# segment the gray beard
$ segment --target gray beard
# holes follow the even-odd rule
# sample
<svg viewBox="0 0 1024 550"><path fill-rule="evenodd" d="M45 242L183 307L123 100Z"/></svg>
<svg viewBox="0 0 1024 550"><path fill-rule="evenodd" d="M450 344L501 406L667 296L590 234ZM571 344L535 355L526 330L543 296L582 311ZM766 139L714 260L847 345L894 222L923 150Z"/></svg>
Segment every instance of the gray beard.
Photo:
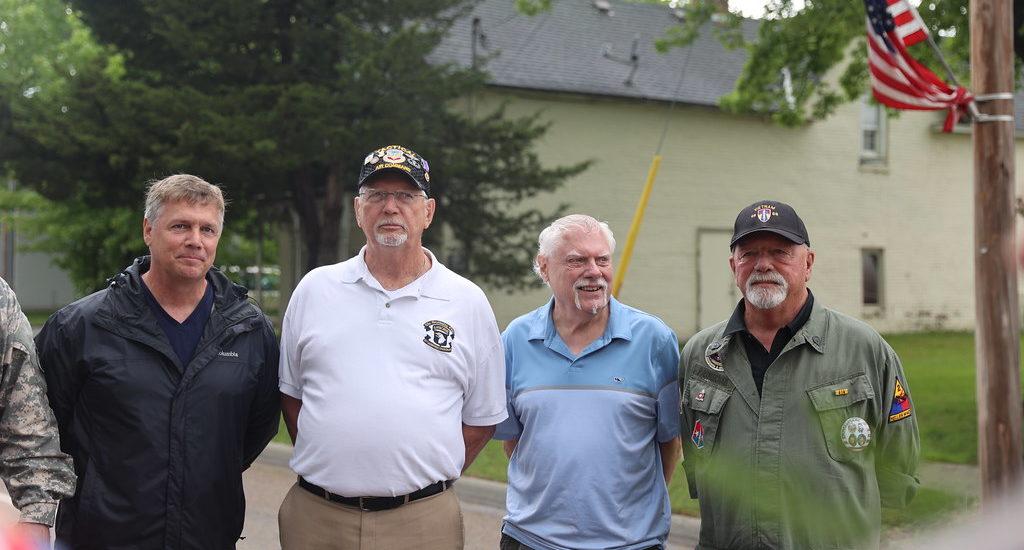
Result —
<svg viewBox="0 0 1024 550"><path fill-rule="evenodd" d="M781 286L777 286L764 288L754 288L753 283L769 280L769 277L762 277L756 280L753 276L747 280L745 298L754 307L758 309L771 309L777 307L783 303L787 296L788 292L788 284L780 275L774 274L779 278L770 277L770 281L781 282Z"/></svg>
<svg viewBox="0 0 1024 550"><path fill-rule="evenodd" d="M408 235L407 233L390 234L375 233L375 239L380 245L391 247L397 247L402 245L407 241Z"/></svg>

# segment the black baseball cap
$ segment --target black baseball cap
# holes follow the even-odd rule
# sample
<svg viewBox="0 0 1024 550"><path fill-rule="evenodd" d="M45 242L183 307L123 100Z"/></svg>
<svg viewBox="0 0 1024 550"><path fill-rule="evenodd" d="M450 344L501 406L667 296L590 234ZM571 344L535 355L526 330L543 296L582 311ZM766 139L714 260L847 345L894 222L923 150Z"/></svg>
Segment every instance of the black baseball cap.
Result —
<svg viewBox="0 0 1024 550"><path fill-rule="evenodd" d="M779 235L797 244L810 244L808 235L805 225L794 209L789 205L778 201L765 200L754 203L740 211L734 223L734 231L729 248L733 248L738 241L746 236L759 231L768 231Z"/></svg>
<svg viewBox="0 0 1024 550"><path fill-rule="evenodd" d="M407 176L410 181L429 196L430 192L430 186L429 165L426 160L412 150L399 145L389 145L372 151L365 157L360 173L358 185L360 187L369 181L377 174L385 172L394 172Z"/></svg>

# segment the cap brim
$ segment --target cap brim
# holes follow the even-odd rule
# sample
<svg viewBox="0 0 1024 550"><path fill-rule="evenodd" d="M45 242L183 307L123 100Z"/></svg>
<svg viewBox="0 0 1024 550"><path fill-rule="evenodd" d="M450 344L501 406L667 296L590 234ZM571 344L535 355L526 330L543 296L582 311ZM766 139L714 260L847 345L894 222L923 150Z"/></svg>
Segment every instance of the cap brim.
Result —
<svg viewBox="0 0 1024 550"><path fill-rule="evenodd" d="M396 173L404 176L416 187L421 190L424 190L423 186L420 184L412 174L399 168L391 167L384 167L386 168L381 168L367 174L360 179L356 187L360 187L373 179L377 176L384 173Z"/></svg>
<svg viewBox="0 0 1024 550"><path fill-rule="evenodd" d="M731 249L740 240L749 235L759 232L770 232L781 236L797 244L809 244L809 241L798 235L790 231L779 228L760 227L756 228L752 228L733 236L730 245Z"/></svg>

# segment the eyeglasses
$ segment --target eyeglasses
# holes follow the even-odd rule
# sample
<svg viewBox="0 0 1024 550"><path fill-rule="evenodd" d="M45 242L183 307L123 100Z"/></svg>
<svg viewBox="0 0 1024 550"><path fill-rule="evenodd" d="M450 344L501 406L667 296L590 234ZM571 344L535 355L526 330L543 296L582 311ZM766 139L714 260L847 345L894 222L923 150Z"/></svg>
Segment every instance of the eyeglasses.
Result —
<svg viewBox="0 0 1024 550"><path fill-rule="evenodd" d="M393 195L398 203L405 205L411 205L415 203L416 199L421 198L426 198L426 194L415 194L403 191L396 191L390 192L371 189L366 189L358 195L371 204L377 204L385 202L389 196Z"/></svg>

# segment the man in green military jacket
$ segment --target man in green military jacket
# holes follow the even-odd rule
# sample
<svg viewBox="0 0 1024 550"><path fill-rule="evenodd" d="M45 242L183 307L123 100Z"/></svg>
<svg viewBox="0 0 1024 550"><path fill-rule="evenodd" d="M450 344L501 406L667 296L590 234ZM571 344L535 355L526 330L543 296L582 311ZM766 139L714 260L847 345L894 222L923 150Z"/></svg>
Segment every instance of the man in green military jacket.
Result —
<svg viewBox="0 0 1024 550"><path fill-rule="evenodd" d="M804 224L790 205L766 199L743 209L736 218L729 262L744 298L729 319L702 331L685 343L680 365L682 389L681 408L685 469L692 498L699 498L702 520L698 549L775 548L875 548L879 545L880 507L903 507L911 500L919 484L915 474L920 449L917 422L902 365L892 349L870 326L821 305L807 287L815 257Z"/></svg>

